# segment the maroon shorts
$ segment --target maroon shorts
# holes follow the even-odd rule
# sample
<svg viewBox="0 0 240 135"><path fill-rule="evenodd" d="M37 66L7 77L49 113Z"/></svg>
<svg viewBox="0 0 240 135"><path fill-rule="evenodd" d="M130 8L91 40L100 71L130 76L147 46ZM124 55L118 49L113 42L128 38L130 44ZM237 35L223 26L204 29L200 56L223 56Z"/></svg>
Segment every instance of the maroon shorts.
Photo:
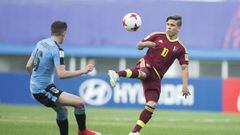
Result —
<svg viewBox="0 0 240 135"><path fill-rule="evenodd" d="M143 79L141 80L143 88L146 101L146 102L151 101L159 102L158 101L160 96L161 90L161 80L155 72L153 68L145 64L145 61L142 59L137 63L136 68L137 68L141 70L147 70L147 72L148 74L146 79Z"/></svg>

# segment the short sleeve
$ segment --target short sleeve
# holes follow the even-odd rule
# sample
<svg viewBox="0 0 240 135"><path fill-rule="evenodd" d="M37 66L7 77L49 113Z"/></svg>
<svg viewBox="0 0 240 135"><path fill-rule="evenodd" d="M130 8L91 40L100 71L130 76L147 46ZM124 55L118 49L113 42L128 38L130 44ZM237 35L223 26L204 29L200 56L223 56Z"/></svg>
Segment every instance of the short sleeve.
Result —
<svg viewBox="0 0 240 135"><path fill-rule="evenodd" d="M152 33L150 34L142 40L142 42L149 41L154 41L156 37L156 33Z"/></svg>
<svg viewBox="0 0 240 135"><path fill-rule="evenodd" d="M37 47L37 45L36 45L31 54L32 57L34 57L36 53Z"/></svg>
<svg viewBox="0 0 240 135"><path fill-rule="evenodd" d="M36 49L35 47L31 54L32 57L34 57L36 50Z"/></svg>
<svg viewBox="0 0 240 135"><path fill-rule="evenodd" d="M60 65L64 65L64 50L62 48L54 47L53 46L52 53L53 59L55 67L59 66Z"/></svg>
<svg viewBox="0 0 240 135"><path fill-rule="evenodd" d="M187 64L188 66L189 62L188 55L186 48L183 47L183 48L180 53L180 54L177 59L178 59L180 65Z"/></svg>

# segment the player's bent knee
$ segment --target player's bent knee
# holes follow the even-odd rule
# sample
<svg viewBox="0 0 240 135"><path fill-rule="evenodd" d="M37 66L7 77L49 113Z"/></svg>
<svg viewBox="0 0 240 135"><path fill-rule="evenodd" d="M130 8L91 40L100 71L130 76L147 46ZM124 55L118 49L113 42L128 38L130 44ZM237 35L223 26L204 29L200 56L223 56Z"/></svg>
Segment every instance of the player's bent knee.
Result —
<svg viewBox="0 0 240 135"><path fill-rule="evenodd" d="M74 107L79 108L85 107L84 106L84 102L81 100L77 100L73 102L74 106Z"/></svg>
<svg viewBox="0 0 240 135"><path fill-rule="evenodd" d="M57 120L63 120L67 119L68 111L66 107L57 106L57 107L54 108L54 109L57 113Z"/></svg>
<svg viewBox="0 0 240 135"><path fill-rule="evenodd" d="M146 79L147 75L147 74L141 71L139 71L139 77L138 78L142 79Z"/></svg>
<svg viewBox="0 0 240 135"><path fill-rule="evenodd" d="M156 108L157 104L155 101L149 101L148 100L147 105L153 107L151 108Z"/></svg>
<svg viewBox="0 0 240 135"><path fill-rule="evenodd" d="M149 73L149 69L147 68L141 68L139 71L139 75L141 79L146 79L148 77Z"/></svg>
<svg viewBox="0 0 240 135"><path fill-rule="evenodd" d="M76 114L80 115L85 113L85 108L83 107L76 107L75 110L75 114Z"/></svg>

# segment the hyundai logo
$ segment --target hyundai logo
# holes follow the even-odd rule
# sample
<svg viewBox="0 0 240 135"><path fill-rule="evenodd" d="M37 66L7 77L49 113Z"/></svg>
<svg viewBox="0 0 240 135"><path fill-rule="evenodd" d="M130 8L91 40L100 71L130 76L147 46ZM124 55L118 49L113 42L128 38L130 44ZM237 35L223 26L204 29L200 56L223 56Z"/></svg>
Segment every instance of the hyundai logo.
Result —
<svg viewBox="0 0 240 135"><path fill-rule="evenodd" d="M91 105L98 106L104 105L105 104L110 100L112 96L112 92L111 88L105 81L98 79L88 79L81 84L79 88L79 92L80 96L84 99L85 102Z"/></svg>

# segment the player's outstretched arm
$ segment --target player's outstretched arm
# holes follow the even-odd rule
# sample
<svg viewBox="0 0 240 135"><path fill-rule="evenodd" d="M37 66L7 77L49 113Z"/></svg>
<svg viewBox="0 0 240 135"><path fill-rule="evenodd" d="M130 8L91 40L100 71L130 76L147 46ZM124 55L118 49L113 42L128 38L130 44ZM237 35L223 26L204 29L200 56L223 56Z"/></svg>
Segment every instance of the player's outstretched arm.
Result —
<svg viewBox="0 0 240 135"><path fill-rule="evenodd" d="M79 76L83 74L86 74L92 71L94 67L94 65L90 64L89 64L83 69L72 71L68 71L65 69L65 65L60 65L56 67L56 71L57 75L60 79L63 79L75 77Z"/></svg>
<svg viewBox="0 0 240 135"><path fill-rule="evenodd" d="M146 47L150 48L151 47L155 47L156 45L157 44L151 41L145 41L143 42L139 42L137 45L137 49L140 50L144 49Z"/></svg>
<svg viewBox="0 0 240 135"><path fill-rule="evenodd" d="M33 64L34 64L34 60L33 56L31 56L28 61L26 65L26 69L30 75L32 74Z"/></svg>
<svg viewBox="0 0 240 135"><path fill-rule="evenodd" d="M189 73L188 69L188 65L187 64L183 64L182 66L181 64L182 72L182 80L183 86L182 87L183 97L184 95L186 99L187 97L187 96L191 95L190 94L187 87L188 83Z"/></svg>

